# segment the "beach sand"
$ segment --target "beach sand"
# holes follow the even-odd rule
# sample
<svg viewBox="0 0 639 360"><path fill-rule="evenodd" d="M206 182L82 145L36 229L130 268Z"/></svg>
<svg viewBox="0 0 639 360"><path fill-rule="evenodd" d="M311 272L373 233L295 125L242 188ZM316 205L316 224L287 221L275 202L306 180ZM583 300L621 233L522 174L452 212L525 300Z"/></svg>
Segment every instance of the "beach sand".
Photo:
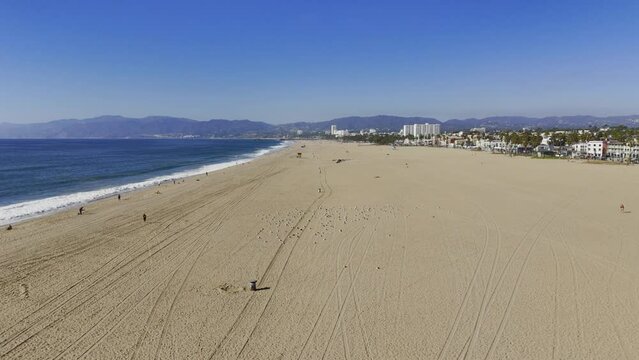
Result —
<svg viewBox="0 0 639 360"><path fill-rule="evenodd" d="M537 160L458 150L430 148L397 148L329 142L299 142L284 150L243 165L123 195L89 204L81 217L75 209L14 225L13 231L0 230L0 357L6 359L72 358L310 359L639 359L639 166L604 166L564 161ZM249 280L257 280L258 291L248 291ZM627 212L618 209L622 201Z"/></svg>

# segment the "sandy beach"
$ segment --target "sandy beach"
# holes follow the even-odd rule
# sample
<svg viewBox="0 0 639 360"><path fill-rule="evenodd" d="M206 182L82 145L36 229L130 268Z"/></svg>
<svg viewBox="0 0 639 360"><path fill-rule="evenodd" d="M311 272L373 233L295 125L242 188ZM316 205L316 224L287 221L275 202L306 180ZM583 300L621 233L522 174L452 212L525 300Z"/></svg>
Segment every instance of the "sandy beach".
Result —
<svg viewBox="0 0 639 360"><path fill-rule="evenodd" d="M135 192L89 204L81 217L74 209L14 225L13 231L0 230L0 358L5 359L156 359L639 359L639 167L598 165L560 160L537 160L459 150L415 147L405 148L324 142L298 142L289 148L243 165ZM249 280L257 280L258 291L248 291Z"/></svg>

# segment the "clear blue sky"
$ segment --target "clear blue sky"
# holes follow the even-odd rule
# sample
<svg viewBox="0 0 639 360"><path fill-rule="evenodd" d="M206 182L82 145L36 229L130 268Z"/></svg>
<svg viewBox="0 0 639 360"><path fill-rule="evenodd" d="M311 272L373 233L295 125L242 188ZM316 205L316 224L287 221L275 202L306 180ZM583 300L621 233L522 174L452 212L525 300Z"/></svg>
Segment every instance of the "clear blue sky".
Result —
<svg viewBox="0 0 639 360"><path fill-rule="evenodd" d="M218 118L263 120L272 123L325 120L339 116L385 114L432 116L441 119L498 115L528 115L533 116L583 114L606 115L639 113L639 1L266 1L49 1L0 0L0 121L21 123L112 114L129 116L170 115L202 119Z"/></svg>

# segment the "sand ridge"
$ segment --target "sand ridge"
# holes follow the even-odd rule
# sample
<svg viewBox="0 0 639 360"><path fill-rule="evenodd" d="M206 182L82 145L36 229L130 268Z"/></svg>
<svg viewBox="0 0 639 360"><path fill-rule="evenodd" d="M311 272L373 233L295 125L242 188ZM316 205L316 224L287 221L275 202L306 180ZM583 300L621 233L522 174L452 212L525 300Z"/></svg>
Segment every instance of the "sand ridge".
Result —
<svg viewBox="0 0 639 360"><path fill-rule="evenodd" d="M72 210L18 224L10 231L0 231L0 358L80 358L317 359L538 359L639 358L639 271L637 239L639 195L635 190L639 174L634 166L603 166L562 161L545 161L439 148L405 148L309 141L239 166L124 195L121 201L107 199L89 204L81 217ZM257 280L258 291L249 291L250 280ZM625 202L626 213L619 212L619 202Z"/></svg>

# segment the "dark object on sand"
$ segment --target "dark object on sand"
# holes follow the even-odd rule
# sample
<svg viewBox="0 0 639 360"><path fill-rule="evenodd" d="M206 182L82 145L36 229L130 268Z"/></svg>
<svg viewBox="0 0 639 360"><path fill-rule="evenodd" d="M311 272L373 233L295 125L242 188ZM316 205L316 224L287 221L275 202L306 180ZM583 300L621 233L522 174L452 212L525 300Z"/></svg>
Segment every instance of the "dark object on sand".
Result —
<svg viewBox="0 0 639 360"><path fill-rule="evenodd" d="M147 219L147 215L145 214L143 214L143 220L145 223Z"/></svg>
<svg viewBox="0 0 639 360"><path fill-rule="evenodd" d="M208 176L208 172L206 172L206 176Z"/></svg>
<svg viewBox="0 0 639 360"><path fill-rule="evenodd" d="M121 196L119 193L117 198L119 199L117 200L121 200Z"/></svg>
<svg viewBox="0 0 639 360"><path fill-rule="evenodd" d="M252 291L256 291L257 289L257 280L251 280L250 283L250 290Z"/></svg>
<svg viewBox="0 0 639 360"><path fill-rule="evenodd" d="M623 203L620 205L620 212L624 213L625 211L625 207Z"/></svg>
<svg viewBox="0 0 639 360"><path fill-rule="evenodd" d="M302 158L302 153L300 152L297 153L297 158Z"/></svg>
<svg viewBox="0 0 639 360"><path fill-rule="evenodd" d="M12 230L13 229L12 225L10 225L5 229L8 230Z"/></svg>
<svg viewBox="0 0 639 360"><path fill-rule="evenodd" d="M78 213L78 215L82 215L84 211L84 208L82 207L80 207Z"/></svg>

